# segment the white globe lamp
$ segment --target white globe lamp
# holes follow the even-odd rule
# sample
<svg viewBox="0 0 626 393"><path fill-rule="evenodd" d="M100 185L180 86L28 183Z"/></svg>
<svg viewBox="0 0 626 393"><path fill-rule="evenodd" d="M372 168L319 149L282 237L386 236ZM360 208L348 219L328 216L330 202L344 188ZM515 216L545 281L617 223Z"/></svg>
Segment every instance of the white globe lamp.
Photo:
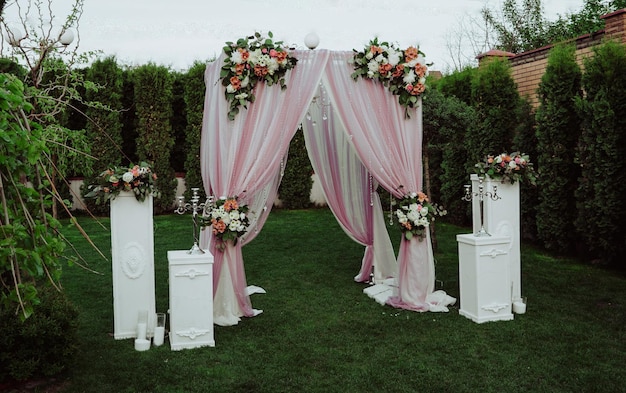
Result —
<svg viewBox="0 0 626 393"><path fill-rule="evenodd" d="M25 39L25 35L18 26L9 26L6 33L6 37L10 45L15 46L19 46L20 42L24 37Z"/></svg>
<svg viewBox="0 0 626 393"><path fill-rule="evenodd" d="M65 29L62 33L59 38L59 42L63 45L65 46L69 45L73 42L74 38L74 34L72 30L68 29Z"/></svg>
<svg viewBox="0 0 626 393"><path fill-rule="evenodd" d="M308 48L312 50L316 48L319 44L320 40L318 35L314 32L310 32L312 33L307 34L304 39L304 42L307 47Z"/></svg>

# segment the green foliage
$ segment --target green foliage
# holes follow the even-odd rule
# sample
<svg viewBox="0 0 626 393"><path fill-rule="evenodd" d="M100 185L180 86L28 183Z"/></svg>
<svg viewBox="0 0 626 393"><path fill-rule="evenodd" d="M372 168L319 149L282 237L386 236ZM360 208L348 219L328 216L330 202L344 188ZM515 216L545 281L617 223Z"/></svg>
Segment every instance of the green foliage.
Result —
<svg viewBox="0 0 626 393"><path fill-rule="evenodd" d="M467 165L468 173L471 173L475 164L482 161L485 156L498 154L510 151L519 121L516 116L521 102L515 83L511 75L510 66L506 60L494 59L479 67L472 81L472 105L476 111L477 117L476 127L471 127L466 134L465 141L468 153L467 158Z"/></svg>
<svg viewBox="0 0 626 393"><path fill-rule="evenodd" d="M575 38L587 34L592 34L605 28L605 23L601 16L626 7L626 0L585 0L583 6L579 11L562 14L554 21L550 21L543 16L543 5L541 0L523 0L520 7L517 0L505 0L502 4L501 9L497 11L486 7L482 10L483 19L489 28L495 32L496 38L495 48L515 53L523 52Z"/></svg>
<svg viewBox="0 0 626 393"><path fill-rule="evenodd" d="M457 98L467 105L471 105L472 101L472 81L477 71L477 68L467 67L460 71L456 71L451 74L444 77L436 82L436 88L448 97L455 97Z"/></svg>
<svg viewBox="0 0 626 393"><path fill-rule="evenodd" d="M503 0L500 12L484 7L481 12L485 23L496 33L497 48L506 51L514 53L518 53L541 47L552 42L552 37L548 35L548 22L543 16L542 5L541 0L522 0L521 6L517 5L517 0Z"/></svg>
<svg viewBox="0 0 626 393"><path fill-rule="evenodd" d="M592 34L605 28L605 21L600 17L606 14L626 7L626 1L622 0L613 0L609 1L603 0L585 0L583 6L579 11L562 15L553 23L549 27L550 34L560 40L565 40L588 34Z"/></svg>
<svg viewBox="0 0 626 393"><path fill-rule="evenodd" d="M60 224L49 213L54 193L50 189L49 177L43 164L49 152L43 138L43 131L40 125L29 120L26 113L32 110L32 105L26 101L24 94L24 85L12 75L0 74L0 159L0 282L0 304L9 308L18 304L20 308L19 316L23 319L27 318L33 313L33 307L39 301L35 287L35 280L47 277L54 282L59 280L60 272L59 255L64 251L65 243L56 235ZM28 187L25 180L30 180L34 186Z"/></svg>
<svg viewBox="0 0 626 393"><path fill-rule="evenodd" d="M204 79L204 75L206 67L205 63L197 62L185 73L184 86L184 97L187 120L186 118L185 140L184 144L186 153L184 166L185 172L185 182L187 189L186 199L191 199L190 188L196 188L203 189L203 183L201 175L200 162L200 147L205 94L206 90Z"/></svg>
<svg viewBox="0 0 626 393"><path fill-rule="evenodd" d="M91 167L95 168L95 173L90 174L82 172L79 173L85 176L84 183L88 185L96 183L96 176L109 167L119 166L128 160L122 149L122 98L123 76L122 70L117 63L115 57L108 57L104 59L95 61L87 70L86 79L98 87L93 90L86 92L86 99L93 102L98 101L101 105L88 107L85 114L90 119L86 126L87 135L91 143L91 153L95 160L91 160ZM97 205L92 200L86 199L87 208L93 213L103 214L108 213L109 206L105 204ZM87 188L83 187L83 197L87 192Z"/></svg>
<svg viewBox="0 0 626 393"><path fill-rule="evenodd" d="M572 230L577 215L575 194L581 169L575 162L575 150L581 133L580 128L581 121L576 106L576 101L582 97L581 82L582 74L575 58L575 48L571 46L555 46L550 53L546 70L542 78L538 91L540 105L536 112L537 126L536 132L537 140L537 163L541 175L538 180L540 201L538 205L536 218L538 234L546 248L565 254L571 253L579 241L578 234Z"/></svg>
<svg viewBox="0 0 626 393"><path fill-rule="evenodd" d="M582 82L586 95L579 101L582 119L582 130L577 157L577 161L582 169L580 183L576 193L577 211L576 228L591 251L607 262L624 264L626 260L626 205L623 200L626 193L626 131L626 75L623 71L626 67L626 50L623 44L608 42L594 49L594 56L585 61L585 71Z"/></svg>
<svg viewBox="0 0 626 393"><path fill-rule="evenodd" d="M431 158L429 168L431 183L430 199L442 205L448 212L446 221L462 224L468 224L468 203L461 200L464 190L463 185L468 183L468 176L465 169L467 152L464 144L465 132L476 123L475 110L454 96L446 96L436 89L428 89L423 99L424 111L424 134L428 141L428 151Z"/></svg>
<svg viewBox="0 0 626 393"><path fill-rule="evenodd" d="M525 153L531 161L536 163L538 154L537 147L537 139L535 131L536 125L533 109L527 100L521 99L516 112L518 123L515 136L513 142L513 149ZM537 214L536 207L539 203L538 188L536 182L537 178L536 173L533 174L536 175L521 182L520 186L521 200L521 238L529 240L537 240L536 216Z"/></svg>
<svg viewBox="0 0 626 393"><path fill-rule="evenodd" d="M47 377L54 376L71 368L78 346L78 310L70 303L65 294L48 285L41 284L41 291L38 295L41 301L35 308L35 314L23 322L15 317L15 308L5 304L0 304L0 373L0 382L6 382L12 380L25 380L40 377Z"/></svg>
<svg viewBox="0 0 626 393"><path fill-rule="evenodd" d="M300 209L310 206L310 194L312 186L312 181L311 177L313 170L306 149L303 132L300 128L294 136L290 143L289 154L287 164L284 169L284 175L279 188L279 196L285 208L290 209Z"/></svg>
<svg viewBox="0 0 626 393"><path fill-rule="evenodd" d="M122 150L125 154L130 162L136 162L140 161L136 143L139 137L138 130L138 119L134 94L135 83L132 69L126 68L122 70L123 79L122 92L122 106L123 110L122 115Z"/></svg>
<svg viewBox="0 0 626 393"><path fill-rule="evenodd" d="M186 141L187 119L187 109L185 101L185 87L187 75L179 72L173 72L172 101L172 117L170 121L172 125L172 134L174 142L171 154L171 165L175 172L180 172L184 171L184 165L188 151Z"/></svg>
<svg viewBox="0 0 626 393"><path fill-rule="evenodd" d="M153 162L153 171L158 175L157 186L161 193L161 198L154 201L155 212L160 213L171 211L175 199L176 183L175 174L170 164L171 152L174 142L171 123L172 114L173 84L173 75L168 68L150 63L137 68L133 72L135 105L138 121L137 151L141 161Z"/></svg>

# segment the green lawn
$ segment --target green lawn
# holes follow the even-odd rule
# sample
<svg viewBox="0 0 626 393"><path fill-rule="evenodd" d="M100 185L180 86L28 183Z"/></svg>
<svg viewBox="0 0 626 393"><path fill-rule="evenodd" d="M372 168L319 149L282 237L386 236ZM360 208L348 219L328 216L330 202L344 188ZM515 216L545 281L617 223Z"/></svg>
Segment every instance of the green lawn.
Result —
<svg viewBox="0 0 626 393"><path fill-rule="evenodd" d="M71 227L65 231L99 275L76 266L65 269L63 283L70 298L80 308L80 351L63 391L72 392L613 392L626 390L626 280L623 275L567 259L556 258L527 245L522 248L522 293L528 297L528 312L512 321L477 324L459 314L457 305L448 313L416 313L379 305L362 293L366 285L354 282L364 250L345 235L327 208L297 211L275 210L257 238L243 249L249 285L262 286L268 293L252 295L253 307L265 312L234 327L215 327L216 346L172 352L167 344L140 353L134 350L133 341L112 339L113 323L111 263L97 256ZM155 216L156 311L168 310L167 250L188 249L192 243L191 216ZM437 277L449 294L458 298L458 262L456 233L467 233L469 229L438 223ZM110 233L88 218L79 219L106 256L110 256ZM389 229L396 247L401 235L395 225ZM108 218L100 221L108 228Z"/></svg>

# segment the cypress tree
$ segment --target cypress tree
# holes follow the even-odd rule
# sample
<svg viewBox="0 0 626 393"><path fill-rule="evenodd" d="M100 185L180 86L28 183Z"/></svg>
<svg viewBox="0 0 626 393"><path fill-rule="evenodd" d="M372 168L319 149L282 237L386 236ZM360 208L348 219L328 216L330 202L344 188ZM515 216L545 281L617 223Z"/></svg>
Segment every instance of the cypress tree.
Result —
<svg viewBox="0 0 626 393"><path fill-rule="evenodd" d="M538 179L539 197L536 219L538 235L546 248L562 253L571 252L576 244L577 234L572 230L576 217L576 201L574 196L580 174L580 168L575 162L575 151L580 135L580 120L576 106L576 100L582 98L581 81L582 75L575 58L575 48L571 46L556 46L550 53L546 70L541 80L538 91L540 105L536 114L537 126L536 130L538 155L537 162L540 175Z"/></svg>

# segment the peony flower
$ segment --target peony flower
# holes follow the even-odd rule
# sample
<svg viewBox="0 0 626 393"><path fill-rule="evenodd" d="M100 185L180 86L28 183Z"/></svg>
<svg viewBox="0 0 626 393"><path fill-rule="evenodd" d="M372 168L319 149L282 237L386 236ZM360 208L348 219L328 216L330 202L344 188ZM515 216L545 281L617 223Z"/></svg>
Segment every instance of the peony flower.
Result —
<svg viewBox="0 0 626 393"><path fill-rule="evenodd" d="M401 54L399 52L395 51L390 51L388 55L388 63L392 65L394 67L399 64L401 58Z"/></svg>
<svg viewBox="0 0 626 393"><path fill-rule="evenodd" d="M243 61L242 53L238 50L237 51L233 51L231 54L231 61L236 64L241 64Z"/></svg>

